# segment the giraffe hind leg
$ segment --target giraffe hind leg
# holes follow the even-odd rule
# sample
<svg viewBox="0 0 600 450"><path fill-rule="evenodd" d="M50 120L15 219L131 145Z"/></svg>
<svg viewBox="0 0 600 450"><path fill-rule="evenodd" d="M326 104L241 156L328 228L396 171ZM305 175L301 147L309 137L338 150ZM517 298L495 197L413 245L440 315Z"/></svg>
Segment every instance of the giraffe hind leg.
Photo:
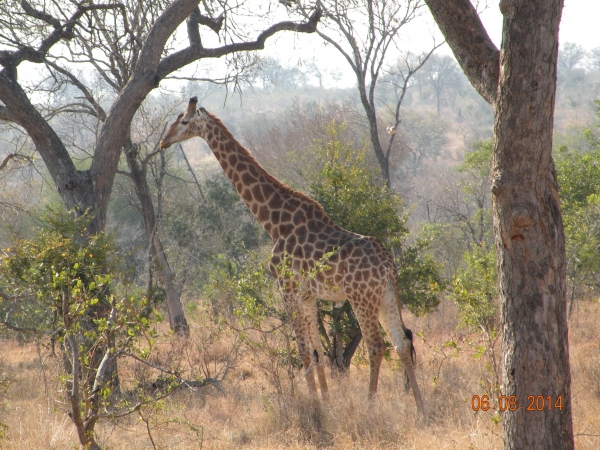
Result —
<svg viewBox="0 0 600 450"><path fill-rule="evenodd" d="M385 351L385 343L382 336L376 314L374 317L372 313L367 312L367 308L363 308L361 298L353 292L349 292L348 297L358 322L369 353L370 371L369 396L371 398L376 395L378 386L378 380L381 364Z"/></svg>

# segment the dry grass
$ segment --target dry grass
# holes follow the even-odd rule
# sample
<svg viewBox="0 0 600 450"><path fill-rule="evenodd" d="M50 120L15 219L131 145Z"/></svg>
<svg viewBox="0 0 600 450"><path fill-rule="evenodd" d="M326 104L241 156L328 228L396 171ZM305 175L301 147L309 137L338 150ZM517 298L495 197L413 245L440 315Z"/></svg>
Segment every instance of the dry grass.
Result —
<svg viewBox="0 0 600 450"><path fill-rule="evenodd" d="M165 449L204 448L208 449L359 448L400 448L489 449L502 448L501 425L495 422L493 411L475 414L471 409L471 396L483 394L493 377L484 358L475 359L476 336L457 333L453 308L446 303L438 312L425 319L410 317L404 319L418 335L416 344L419 354L418 375L432 420L427 426L416 421L416 410L412 394L404 392L404 376L396 360L386 361L380 379L379 396L373 401L367 400L368 366L361 364L352 367L349 377L330 378L331 402L325 404L308 396L304 382L295 386L288 380L282 380L288 390L294 386L295 396L277 394L247 354L237 351L233 337L207 333L205 326L195 325L196 335L188 345L175 344L167 334L163 339L155 360L185 367L190 372L216 374L225 367L230 367L221 391L212 386L191 390L180 390L160 404L143 408L140 414L97 425L97 440L103 448L135 450L154 447ZM0 393L0 422L8 425L7 436L0 440L1 449L59 449L76 448L78 443L74 428L63 409L56 376L61 369L56 358L39 359L48 352L31 344L20 345L15 341L3 341L1 345L0 374L12 380L7 392ZM573 386L573 410L577 449L600 449L600 302L582 304L570 324L571 363ZM150 379L157 375L133 363L123 363L120 368L122 381L126 390L142 378ZM457 346L443 345L453 341Z"/></svg>

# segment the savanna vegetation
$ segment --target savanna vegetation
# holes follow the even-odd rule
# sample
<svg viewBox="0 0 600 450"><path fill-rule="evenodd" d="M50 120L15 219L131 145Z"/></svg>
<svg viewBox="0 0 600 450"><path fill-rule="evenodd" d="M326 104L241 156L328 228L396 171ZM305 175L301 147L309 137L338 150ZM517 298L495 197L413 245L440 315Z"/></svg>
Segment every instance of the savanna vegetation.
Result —
<svg viewBox="0 0 600 450"><path fill-rule="evenodd" d="M357 79L355 87L338 89L339 72L325 70L312 60L295 67L268 54L243 28L252 13L271 20L271 11L234 10L241 15L223 18L216 2L204 2L188 16L188 53L179 54L175 42L164 40L163 55L151 55L143 43L154 37L152 23L169 5L155 2L143 17L136 2L126 2L110 23L111 8L80 6L76 13L90 21L83 31L64 31L69 57L44 54L44 78L20 81L55 137L53 152L68 154L71 175L57 174L27 118L12 114L4 78L0 82L0 272L0 448L310 448L503 448L503 416L511 401L502 397L502 320L491 189L494 148L492 108L471 86L454 57L436 52L436 42L425 53L371 53L365 57L351 47L358 36L349 19L361 8L338 10L323 2L323 10L296 9L282 1L280 8L305 27L278 26L283 30L313 33L316 21L323 22L315 36L336 47ZM160 135L192 95L199 96L201 105L219 117L272 175L317 200L338 225L361 234L376 236L395 257L405 323L414 332L418 378L428 411L426 423L419 422L412 396L406 392L402 365L388 343L377 398L368 400L368 353L350 305L319 301L319 330L326 351L331 400L326 404L308 394L289 318L267 264L272 242L239 197L202 141L194 139L158 152ZM600 447L600 277L600 91L599 49L589 52L567 42L560 50L553 153L565 236L571 384L571 401L534 393L533 410L570 405L577 449ZM196 31L204 28L230 46L220 52L230 58L225 78L206 81L196 74L164 82L185 63L210 57ZM387 48L424 6L419 1L374 12L363 25L382 32L365 40ZM23 33L30 19L54 26L53 19L25 2L23 20L12 11L2 23L30 45ZM115 178L110 192L88 191L56 180L89 173L95 187L101 175ZM112 151L103 140L111 121L120 122L112 138L119 149L111 176L98 161ZM6 70L29 58L11 38L3 37L7 52L0 57ZM137 82L144 94L137 111L117 116L120 103ZM148 57L162 78L160 89L147 85L135 62ZM97 65L94 75L74 72L83 61ZM1 76L17 79L9 70Z"/></svg>

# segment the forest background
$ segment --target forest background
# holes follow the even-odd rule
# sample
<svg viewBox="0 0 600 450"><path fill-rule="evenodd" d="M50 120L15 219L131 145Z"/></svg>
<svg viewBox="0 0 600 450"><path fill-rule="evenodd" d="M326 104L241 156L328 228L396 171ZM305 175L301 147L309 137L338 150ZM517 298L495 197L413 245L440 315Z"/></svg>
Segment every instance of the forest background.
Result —
<svg viewBox="0 0 600 450"><path fill-rule="evenodd" d="M139 158L147 164L146 178L151 192L158 230L191 333L184 341L168 331L165 289L149 256L148 238L127 159L123 155L108 209L106 227L110 240L92 243L106 271L92 274L78 294L93 304L97 285L111 285L112 295L132 302L127 314L148 319L125 333L143 338L123 351L135 357L119 369L123 392L136 391L134 419L107 412L96 431L102 445L118 446L120 428L134 435L140 447L195 447L199 442L214 446L426 445L490 448L501 446L498 428L502 412L493 399L491 410L474 412L473 396L498 398L498 307L490 199L492 110L474 91L451 56L434 52L403 86L405 61L422 62L420 53L390 62L376 89L381 139L395 136L389 160L389 190L372 146L357 86L334 88L341 77L339 69L323 68L313 59L294 66L262 53L233 78L216 82L181 79L145 100L131 127ZM360 405L362 387L366 387L366 356L350 308L322 305L323 335L332 363L341 373L337 389L356 398L327 412L304 396L296 381L301 375L278 295L262 266L269 249L268 238L249 213L202 141L195 139L159 153L155 150L163 130L193 94L207 110L216 114L272 175L319 200L334 220L348 229L380 237L396 253L410 328L416 333L423 380L438 427L434 433L421 433L412 426L413 406L401 390L398 362L390 357L381 387L386 393L376 414ZM600 427L592 400L600 398L600 363L583 355L597 352L600 245L600 153L598 99L600 95L600 48L588 50L567 41L561 46L555 124L555 156L567 241L573 377L583 398L575 411L578 446L596 449ZM62 363L53 357L55 342L45 338L57 328L43 307L47 292L13 310L13 297L26 291L6 293L4 283L1 315L13 328L4 328L0 379L3 391L1 445L58 448L77 440L60 395ZM48 174L28 138L19 128L2 124L1 246L6 256L17 247L28 264L46 248L74 246L73 262L81 257L76 243L62 240L87 226L66 216ZM77 87L50 78L36 81L36 89L56 131L70 142L70 150L80 169L89 165L89 147L98 136L97 123L76 112L55 109L62 101L81 95ZM113 95L100 80L86 79L98 97ZM334 362L338 341L347 358ZM393 112L405 86L399 117ZM184 377L190 389L175 388ZM33 404L37 419L26 418Z"/></svg>

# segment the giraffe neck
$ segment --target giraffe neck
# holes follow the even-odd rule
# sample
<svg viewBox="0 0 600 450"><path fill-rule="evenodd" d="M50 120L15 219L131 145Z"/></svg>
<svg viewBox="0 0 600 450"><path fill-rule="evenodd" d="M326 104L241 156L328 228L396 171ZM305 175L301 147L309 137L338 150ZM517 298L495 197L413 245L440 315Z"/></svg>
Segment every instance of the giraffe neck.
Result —
<svg viewBox="0 0 600 450"><path fill-rule="evenodd" d="M210 148L227 176L242 199L270 236L275 240L293 233L295 227L312 220L320 221L332 224L331 220L326 216L321 205L307 196L293 190L270 174L256 161L249 151L238 142L218 119L211 115L211 120L207 121L204 137Z"/></svg>

